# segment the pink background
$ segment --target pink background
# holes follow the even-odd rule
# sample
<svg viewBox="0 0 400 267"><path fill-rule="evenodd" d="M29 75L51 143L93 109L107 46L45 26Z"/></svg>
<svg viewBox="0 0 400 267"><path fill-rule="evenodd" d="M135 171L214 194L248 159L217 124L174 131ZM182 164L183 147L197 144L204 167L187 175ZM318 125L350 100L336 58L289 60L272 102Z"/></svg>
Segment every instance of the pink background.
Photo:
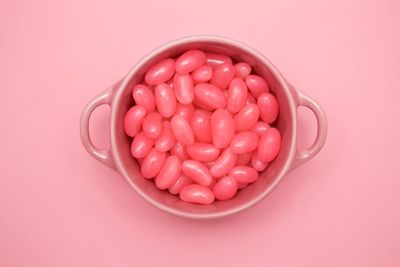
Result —
<svg viewBox="0 0 400 267"><path fill-rule="evenodd" d="M318 1L195 1L54 1L47 0L29 1L1 0L0 5L0 150L0 266L267 266L400 266L400 137L400 2L396 0ZM293 84L320 102L325 109L329 120L329 132L326 146L317 157L290 173L274 192L260 204L235 216L213 221L193 221L168 215L148 204L132 191L119 175L90 157L81 145L78 124L81 110L87 101L123 76L147 52L171 39L193 34L215 34L233 38L246 43L265 54ZM102 147L107 146L107 131L108 109L104 107L97 110L92 122L93 139ZM315 120L309 111L302 109L300 117L301 147L309 145L315 134Z"/></svg>

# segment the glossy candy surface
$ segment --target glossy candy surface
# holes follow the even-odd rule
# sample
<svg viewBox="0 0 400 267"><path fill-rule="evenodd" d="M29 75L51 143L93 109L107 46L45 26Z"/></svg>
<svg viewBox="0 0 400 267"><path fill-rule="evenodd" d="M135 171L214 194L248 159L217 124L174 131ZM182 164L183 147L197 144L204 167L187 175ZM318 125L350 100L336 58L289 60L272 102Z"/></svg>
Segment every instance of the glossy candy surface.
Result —
<svg viewBox="0 0 400 267"><path fill-rule="evenodd" d="M210 204L214 202L215 198L215 197L212 191L208 188L207 187L196 184L193 184L185 186L181 189L179 197L182 198L180 199L186 202L200 204Z"/></svg>
<svg viewBox="0 0 400 267"><path fill-rule="evenodd" d="M159 84L164 83L167 81L174 75L175 71L175 62L173 59L169 58L164 60L163 60L151 67L147 72L145 76L145 82L150 85L155 85Z"/></svg>

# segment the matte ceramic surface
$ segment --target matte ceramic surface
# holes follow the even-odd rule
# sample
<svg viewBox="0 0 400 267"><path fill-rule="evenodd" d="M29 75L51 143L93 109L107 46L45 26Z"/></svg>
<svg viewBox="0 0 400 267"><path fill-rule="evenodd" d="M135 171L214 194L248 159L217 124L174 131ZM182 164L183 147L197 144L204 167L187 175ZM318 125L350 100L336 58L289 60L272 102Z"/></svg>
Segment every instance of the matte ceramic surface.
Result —
<svg viewBox="0 0 400 267"><path fill-rule="evenodd" d="M122 81L101 93L88 103L83 111L81 119L81 136L83 145L91 155L104 164L114 169L122 175L133 189L151 204L169 213L180 216L197 219L204 219L220 217L235 213L248 208L259 202L270 193L290 170L310 159L318 153L324 145L327 134L327 121L321 107L311 98L288 83L274 66L261 54L249 47L239 42L220 37L210 36L195 36L172 41L153 51L135 65ZM199 205L186 203L171 195L167 192L158 190L153 182L143 178L140 172L139 165L132 157L130 153L130 138L123 132L123 117L132 104L132 88L143 79L144 73L154 64L166 58L177 56L189 49L199 49L208 53L217 53L229 56L238 62L243 61L250 64L254 72L267 80L271 91L276 97L280 108L280 112L276 125L282 136L282 143L281 150L278 156L261 175L257 181L239 192L235 197L227 201L218 201L210 205ZM91 114L98 106L104 104L111 105L111 116L110 127L111 149L106 151L97 150L90 139L88 122ZM307 150L298 150L296 140L298 124L296 115L298 106L305 106L312 110L317 118L318 126L317 135L313 144Z"/></svg>

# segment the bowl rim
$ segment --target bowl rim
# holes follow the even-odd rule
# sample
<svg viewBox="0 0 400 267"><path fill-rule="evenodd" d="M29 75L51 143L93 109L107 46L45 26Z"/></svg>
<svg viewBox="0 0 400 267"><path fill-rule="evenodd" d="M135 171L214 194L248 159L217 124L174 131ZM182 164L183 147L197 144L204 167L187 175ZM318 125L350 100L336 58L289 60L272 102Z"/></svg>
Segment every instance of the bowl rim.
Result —
<svg viewBox="0 0 400 267"><path fill-rule="evenodd" d="M172 40L152 50L135 64L114 90L114 95L111 106L110 139L110 148L112 157L116 168L128 183L141 197L154 206L170 214L182 217L194 219L210 219L223 217L234 214L249 208L260 202L264 198L271 193L271 192L289 171L294 160L296 153L297 125L296 108L295 98L290 85L274 65L262 54L248 45L232 39L224 37L212 35L193 35ZM123 92L131 79L142 66L142 65L161 53L176 46L195 42L215 42L230 45L246 51L266 65L271 72L276 78L281 87L284 91L287 97L288 105L292 117L291 124L293 130L290 142L290 147L286 161L276 176L264 190L254 198L242 204L226 210L219 211L195 212L181 210L178 208L172 208L165 205L161 202L157 201L142 190L129 178L129 174L121 164L121 158L117 151L116 130L117 119L116 115L117 105Z"/></svg>

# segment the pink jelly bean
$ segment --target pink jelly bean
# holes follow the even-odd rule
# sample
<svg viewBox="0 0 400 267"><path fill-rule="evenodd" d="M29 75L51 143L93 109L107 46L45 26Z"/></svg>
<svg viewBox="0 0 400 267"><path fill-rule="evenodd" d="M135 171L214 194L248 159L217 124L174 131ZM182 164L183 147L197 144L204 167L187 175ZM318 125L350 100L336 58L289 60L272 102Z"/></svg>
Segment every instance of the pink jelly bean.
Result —
<svg viewBox="0 0 400 267"><path fill-rule="evenodd" d="M212 114L211 119L211 128L212 140L214 145L219 148L223 148L227 147L230 143L235 133L235 124L233 119L230 113L225 109L218 109Z"/></svg>
<svg viewBox="0 0 400 267"><path fill-rule="evenodd" d="M200 83L195 86L195 95L201 102L210 107L214 109L218 109L223 108L226 106L226 100L223 91L214 85L206 83Z"/></svg>
<svg viewBox="0 0 400 267"><path fill-rule="evenodd" d="M212 79L211 77L210 83L220 88L221 89L226 89L234 77L235 73L235 69L231 63L225 63L215 68L213 72Z"/></svg>
<svg viewBox="0 0 400 267"><path fill-rule="evenodd" d="M229 176L230 176L236 179L237 182L242 183L252 183L258 179L259 173L254 169L250 167L246 166L236 166L230 171Z"/></svg>
<svg viewBox="0 0 400 267"><path fill-rule="evenodd" d="M232 152L232 153L239 154L251 152L255 150L257 148L258 144L259 138L257 134L251 131L244 131L246 132L241 132L235 135L232 140L230 144L230 148Z"/></svg>
<svg viewBox="0 0 400 267"><path fill-rule="evenodd" d="M215 197L212 191L208 188L207 187L195 184L191 184L183 187L180 192L180 199L186 202L200 204L210 204L214 202L215 198Z"/></svg>
<svg viewBox="0 0 400 267"><path fill-rule="evenodd" d="M185 104L186 105L192 103L192 102L194 98L194 94L193 81L190 74L182 74L176 73L174 77L174 90L176 98L181 104Z"/></svg>
<svg viewBox="0 0 400 267"><path fill-rule="evenodd" d="M232 59L229 57L225 55L212 53L206 53L206 63L214 69L220 65L225 64L223 63L228 63L232 64Z"/></svg>
<svg viewBox="0 0 400 267"><path fill-rule="evenodd" d="M182 74L186 74L193 71L203 65L206 61L206 58L205 53L199 50L189 50L184 53L177 59L175 64L175 68L177 72Z"/></svg>
<svg viewBox="0 0 400 267"><path fill-rule="evenodd" d="M157 112L152 112L147 115L144 119L142 129L143 127L143 132L150 138L155 139L159 137L162 131L162 119L161 115Z"/></svg>
<svg viewBox="0 0 400 267"><path fill-rule="evenodd" d="M272 127L268 129L268 131L261 136L258 147L258 152L259 159L266 163L268 163L274 159L278 154L280 149L281 143L281 136L278 130Z"/></svg>
<svg viewBox="0 0 400 267"><path fill-rule="evenodd" d="M237 77L241 77L239 78L245 79L251 72L251 67L248 63L242 62L241 62L234 65L235 71L236 78Z"/></svg>
<svg viewBox="0 0 400 267"><path fill-rule="evenodd" d="M248 186L248 183L242 183L238 182L238 190L240 190Z"/></svg>
<svg viewBox="0 0 400 267"><path fill-rule="evenodd" d="M246 104L248 95L248 92L247 87L244 81L240 78L234 78L231 82L229 86L227 100L227 107L228 111L232 113L236 113L240 111Z"/></svg>
<svg viewBox="0 0 400 267"><path fill-rule="evenodd" d="M149 69L145 75L145 82L150 85L155 85L163 83L167 81L172 77L175 72L175 62L173 59L169 58L164 60L163 60L158 63L154 65Z"/></svg>
<svg viewBox="0 0 400 267"><path fill-rule="evenodd" d="M255 125L252 129L252 131L256 133L260 136L266 132L270 127L269 124L262 121L257 121Z"/></svg>
<svg viewBox="0 0 400 267"><path fill-rule="evenodd" d="M153 146L154 142L154 140L153 140L147 136L144 132L141 132L136 135L131 144L131 153L133 157L138 158L143 158L149 153Z"/></svg>
<svg viewBox="0 0 400 267"><path fill-rule="evenodd" d="M200 83L204 83L210 80L212 76L212 70L211 66L207 65L203 65L191 73L191 75L192 79L195 84Z"/></svg>
<svg viewBox="0 0 400 267"><path fill-rule="evenodd" d="M194 100L192 103L196 108L206 111L212 111L216 109L211 107L210 107L201 101L196 96Z"/></svg>
<svg viewBox="0 0 400 267"><path fill-rule="evenodd" d="M257 75L248 75L245 80L248 88L254 97L258 98L262 93L269 92L269 87L266 81L261 77Z"/></svg>
<svg viewBox="0 0 400 267"><path fill-rule="evenodd" d="M157 188L161 189L162 190L166 189L172 185L177 181L181 174L181 162L178 157L174 156L169 156L166 160L158 175L156 177L155 181Z"/></svg>
<svg viewBox="0 0 400 267"><path fill-rule="evenodd" d="M170 122L168 121L164 121L163 124L163 126L161 134L156 140L154 145L156 150L161 151L159 152L164 152L168 151L174 146L176 141L171 129Z"/></svg>
<svg viewBox="0 0 400 267"><path fill-rule="evenodd" d="M252 153L251 165L252 167L259 172L261 172L265 170L268 166L268 163L263 162L259 157L257 151L256 151Z"/></svg>
<svg viewBox="0 0 400 267"><path fill-rule="evenodd" d="M176 115L172 117L171 122L171 128L174 135L177 141L184 145L188 145L193 143L194 141L194 135L189 123L185 118L179 115Z"/></svg>
<svg viewBox="0 0 400 267"><path fill-rule="evenodd" d="M238 188L238 184L235 178L228 176L226 176L222 178L214 185L213 190L214 195L217 200L227 200L232 198L237 192Z"/></svg>
<svg viewBox="0 0 400 267"><path fill-rule="evenodd" d="M137 105L129 109L124 118L124 127L125 133L129 136L134 137L141 130L142 124L146 114L146 111L144 107L140 106Z"/></svg>
<svg viewBox="0 0 400 267"><path fill-rule="evenodd" d="M211 113L208 112L203 110L196 110L193 114L191 121L190 120L191 127L193 131L195 137L199 142L210 143L212 142L211 133Z"/></svg>
<svg viewBox="0 0 400 267"><path fill-rule="evenodd" d="M230 148L226 148L217 159L214 164L210 167L210 172L212 176L217 177L221 177L225 175L230 172L233 167L235 166L237 159L237 155L231 152Z"/></svg>
<svg viewBox="0 0 400 267"><path fill-rule="evenodd" d="M178 142L171 148L170 152L171 154L172 155L176 156L182 161L189 159L189 157L186 152L185 146Z"/></svg>
<svg viewBox="0 0 400 267"><path fill-rule="evenodd" d="M187 185L192 184L195 182L190 178L184 175L181 175L178 179L173 185L168 188L169 193L175 195L179 194L182 188Z"/></svg>
<svg viewBox="0 0 400 267"><path fill-rule="evenodd" d="M173 89L166 84L164 83L160 84L155 87L155 99L157 108L161 115L166 118L173 116L176 110L177 102Z"/></svg>
<svg viewBox="0 0 400 267"><path fill-rule="evenodd" d="M208 186L212 183L213 179L209 170L206 166L198 161L194 160L185 160L182 164L182 172L187 176L192 179L199 184L204 186Z"/></svg>
<svg viewBox="0 0 400 267"><path fill-rule="evenodd" d="M132 92L132 95L136 104L136 105L140 105L144 107L145 108L147 113L154 112L155 110L155 99L152 91L146 86L142 84L137 84L134 88Z"/></svg>
<svg viewBox="0 0 400 267"><path fill-rule="evenodd" d="M183 117L189 122L190 122L192 117L195 110L194 106L192 104L186 105L185 105L178 103L176 110L175 115L179 115Z"/></svg>
<svg viewBox="0 0 400 267"><path fill-rule="evenodd" d="M258 120L260 115L260 111L258 105L254 104L247 104L247 105L243 107L241 111L237 114L236 114L234 119L235 125L235 129L237 132L250 130L254 127Z"/></svg>
<svg viewBox="0 0 400 267"><path fill-rule="evenodd" d="M247 99L246 104L256 104L257 102L258 101L254 98L255 97L250 94L248 94L248 98Z"/></svg>
<svg viewBox="0 0 400 267"><path fill-rule="evenodd" d="M187 153L192 159L203 162L208 162L213 161L218 158L218 157L220 153L220 149L211 144L205 143L194 143L194 144L186 146L186 151Z"/></svg>
<svg viewBox="0 0 400 267"><path fill-rule="evenodd" d="M268 93L264 93L259 96L257 103L260 109L260 115L262 120L267 123L271 123L275 121L278 115L279 110L278 105L278 103L276 99L272 94Z"/></svg>
<svg viewBox="0 0 400 267"><path fill-rule="evenodd" d="M168 155L164 152L160 152L154 149L152 149L144 158L141 164L141 173L145 178L149 179L155 177L160 171Z"/></svg>
<svg viewBox="0 0 400 267"><path fill-rule="evenodd" d="M237 155L237 158L236 165L248 165L250 162L252 158L252 153L250 152L246 153L243 153L239 155Z"/></svg>

